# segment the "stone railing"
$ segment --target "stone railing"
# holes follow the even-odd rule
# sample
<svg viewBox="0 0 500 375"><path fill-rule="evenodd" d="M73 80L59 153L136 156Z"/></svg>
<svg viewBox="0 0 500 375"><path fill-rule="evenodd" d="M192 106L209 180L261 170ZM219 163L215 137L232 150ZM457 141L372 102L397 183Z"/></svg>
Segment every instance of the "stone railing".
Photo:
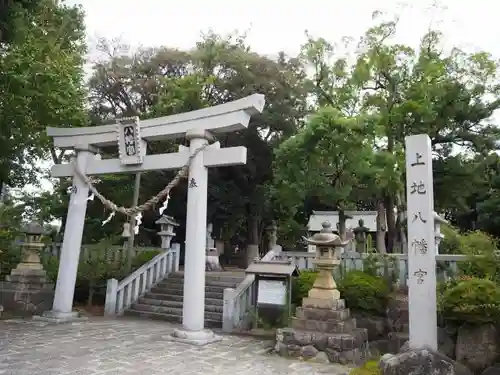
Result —
<svg viewBox="0 0 500 375"><path fill-rule="evenodd" d="M444 266L439 268L437 275L438 279L443 279L450 275L456 273L458 269L457 262L463 262L468 260L467 256L463 255L446 255L436 255L436 263L439 265ZM289 260L296 265L299 270L311 270L315 268L313 262L315 255L314 253L300 252L282 252L282 257ZM352 270L363 270L363 260L373 254L362 254L354 252L345 252L342 256L341 266L344 272ZM408 276L408 258L407 254L388 254L388 256L393 257L396 261L398 265L399 275L399 281L401 286L405 286ZM379 272L382 273L384 266L382 265Z"/></svg>
<svg viewBox="0 0 500 375"><path fill-rule="evenodd" d="M171 273L179 270L180 248L180 244L173 244L171 249L166 250L153 258L121 281L114 279L109 279L107 282L105 308L104 314L108 316L120 315L156 284L162 280Z"/></svg>
<svg viewBox="0 0 500 375"><path fill-rule="evenodd" d="M254 285L255 275L247 275L244 280L240 283L236 289L230 288L224 289L223 300L223 331L230 332L237 330L246 330L250 328L252 321L251 311L253 307L255 290ZM269 261L281 259L281 246L277 245L264 256L260 261Z"/></svg>

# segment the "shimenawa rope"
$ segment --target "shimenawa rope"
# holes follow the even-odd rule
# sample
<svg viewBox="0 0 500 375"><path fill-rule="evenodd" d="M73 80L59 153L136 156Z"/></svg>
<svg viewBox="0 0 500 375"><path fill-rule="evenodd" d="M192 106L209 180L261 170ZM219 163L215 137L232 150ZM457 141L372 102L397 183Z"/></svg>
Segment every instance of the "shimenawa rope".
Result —
<svg viewBox="0 0 500 375"><path fill-rule="evenodd" d="M90 178L87 176L78 168L77 163L74 164L76 173L88 186L90 191L100 200L102 204L113 212L118 212L130 217L134 217L138 214L150 209L152 209L161 201L169 195L171 189L175 187L179 183L182 178L187 177L189 166L194 157L205 148L208 146L204 145L197 149L190 155L186 164L180 169L176 175L164 189L141 205L130 207L119 206L101 194L93 184Z"/></svg>

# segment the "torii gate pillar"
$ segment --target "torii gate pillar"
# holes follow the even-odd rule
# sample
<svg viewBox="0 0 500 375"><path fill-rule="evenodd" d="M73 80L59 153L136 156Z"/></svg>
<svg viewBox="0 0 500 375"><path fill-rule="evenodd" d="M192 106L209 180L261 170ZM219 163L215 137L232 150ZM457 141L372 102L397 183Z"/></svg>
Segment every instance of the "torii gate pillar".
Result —
<svg viewBox="0 0 500 375"><path fill-rule="evenodd" d="M189 168L186 222L186 239L184 271L183 310L183 329L175 330L172 335L181 340L188 340L198 344L203 344L220 340L221 338L210 331L204 329L205 291L205 250L206 236L202 236L202 228L206 228L207 216L208 171L203 159L204 153L200 151L192 160ZM187 131L186 138L190 141L189 149L191 155L198 149L208 144L210 137L206 131Z"/></svg>

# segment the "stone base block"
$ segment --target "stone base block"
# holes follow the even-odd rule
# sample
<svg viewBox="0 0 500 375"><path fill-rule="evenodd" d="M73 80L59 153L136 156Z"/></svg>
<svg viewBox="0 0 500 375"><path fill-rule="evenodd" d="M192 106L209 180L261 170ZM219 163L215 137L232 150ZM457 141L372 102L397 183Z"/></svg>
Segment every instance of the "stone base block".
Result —
<svg viewBox="0 0 500 375"><path fill-rule="evenodd" d="M174 341L192 345L201 346L220 341L222 340L222 336L215 335L211 330L192 331L181 329L176 329L172 334L165 337L166 339Z"/></svg>
<svg viewBox="0 0 500 375"><path fill-rule="evenodd" d="M346 320L330 320L322 321L318 320L302 319L294 317L291 321L292 328L300 330L319 332L328 333L348 333L355 329L356 329L356 320L351 318Z"/></svg>
<svg viewBox="0 0 500 375"><path fill-rule="evenodd" d="M364 363L370 356L367 338L367 331L364 329L355 329L350 333L326 333L296 330L292 328L283 328L276 331L276 343L275 350L280 356L300 358L307 360L314 360L319 357L327 358L330 363L350 364L354 364L358 365Z"/></svg>
<svg viewBox="0 0 500 375"><path fill-rule="evenodd" d="M318 309L324 309L341 310L345 309L345 301L342 299L325 299L309 297L304 297L302 303L302 307Z"/></svg>
<svg viewBox="0 0 500 375"><path fill-rule="evenodd" d="M314 288L309 291L308 296L310 298L319 299L332 300L336 300L340 299L340 294L339 290L335 289L321 289L312 287Z"/></svg>
<svg viewBox="0 0 500 375"><path fill-rule="evenodd" d="M27 275L10 275L11 281L0 282L0 300L6 311L9 311L23 316L37 314L50 309L52 305L54 296L54 289L53 285L47 283L36 276L30 277L26 279Z"/></svg>
<svg viewBox="0 0 500 375"><path fill-rule="evenodd" d="M350 310L348 309L337 310L329 309L318 309L303 307L298 307L295 313L297 318L302 319L320 321L327 321L331 320L342 321L350 319Z"/></svg>
<svg viewBox="0 0 500 375"><path fill-rule="evenodd" d="M54 324L70 323L73 322L84 321L89 318L82 316L77 312L72 312L68 313L52 311L46 311L41 315L33 316L33 320L38 321L46 322Z"/></svg>
<svg viewBox="0 0 500 375"><path fill-rule="evenodd" d="M432 374L439 375L472 375L472 372L464 366L458 363L438 352L434 352L423 349L408 351L396 355L388 354L382 356L380 363L381 375L388 375L410 374L415 375L428 375Z"/></svg>
<svg viewBox="0 0 500 375"><path fill-rule="evenodd" d="M46 273L41 266L38 268L16 268L11 271L10 275L13 276L20 276L37 277L41 277L45 278L46 277Z"/></svg>
<svg viewBox="0 0 500 375"><path fill-rule="evenodd" d="M404 345L409 339L409 335L408 333L396 332L390 332L388 335L389 344L388 351L390 353L395 354L399 353L401 349Z"/></svg>

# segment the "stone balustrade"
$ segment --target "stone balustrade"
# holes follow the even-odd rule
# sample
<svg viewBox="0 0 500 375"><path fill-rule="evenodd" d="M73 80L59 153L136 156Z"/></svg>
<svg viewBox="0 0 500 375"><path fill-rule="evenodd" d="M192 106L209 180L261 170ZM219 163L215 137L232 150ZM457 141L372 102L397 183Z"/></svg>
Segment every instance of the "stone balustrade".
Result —
<svg viewBox="0 0 500 375"><path fill-rule="evenodd" d="M458 267L457 263L467 261L468 259L466 255L447 255L441 254L436 256L437 265L442 264L447 266L438 273L438 279L443 279L447 277L449 272L454 273L458 272ZM282 254L282 258L288 259L297 266L299 270L313 270L314 266L313 261L315 257L315 253L301 252L290 252L284 251ZM367 257L374 254L362 254L355 252L344 252L341 257L341 266L344 271L355 270L363 270L363 260ZM406 282L408 277L408 258L407 254L388 254L387 256L393 257L397 261L399 272L399 281L401 286L406 286Z"/></svg>
<svg viewBox="0 0 500 375"><path fill-rule="evenodd" d="M109 316L120 315L143 295L151 289L156 284L162 280L169 274L179 270L180 248L180 244L173 244L171 249L167 249L139 268L120 282L115 279L109 279L107 283L105 310L105 315Z"/></svg>

